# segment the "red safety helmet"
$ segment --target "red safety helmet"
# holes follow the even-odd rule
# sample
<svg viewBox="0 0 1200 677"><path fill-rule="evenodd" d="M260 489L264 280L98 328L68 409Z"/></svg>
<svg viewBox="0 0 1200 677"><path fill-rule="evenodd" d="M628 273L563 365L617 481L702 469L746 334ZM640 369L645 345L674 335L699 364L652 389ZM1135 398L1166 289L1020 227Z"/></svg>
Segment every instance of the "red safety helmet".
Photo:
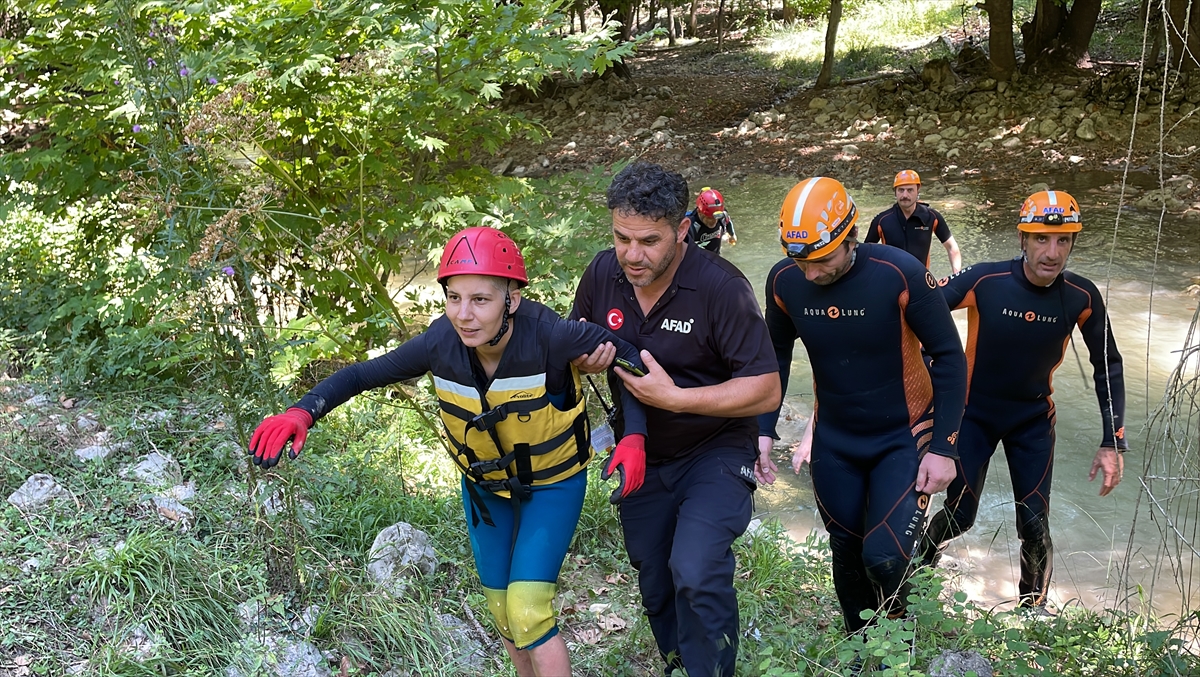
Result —
<svg viewBox="0 0 1200 677"><path fill-rule="evenodd" d="M527 286L528 280L524 260L514 241L502 231L488 227L471 227L463 230L451 237L444 248L438 269L437 281L443 285L448 278L458 275L485 275L515 280L519 287Z"/></svg>
<svg viewBox="0 0 1200 677"><path fill-rule="evenodd" d="M725 211L725 204L722 194L718 191L710 187L705 186L701 191L696 200L696 207L698 212L705 217L712 217Z"/></svg>

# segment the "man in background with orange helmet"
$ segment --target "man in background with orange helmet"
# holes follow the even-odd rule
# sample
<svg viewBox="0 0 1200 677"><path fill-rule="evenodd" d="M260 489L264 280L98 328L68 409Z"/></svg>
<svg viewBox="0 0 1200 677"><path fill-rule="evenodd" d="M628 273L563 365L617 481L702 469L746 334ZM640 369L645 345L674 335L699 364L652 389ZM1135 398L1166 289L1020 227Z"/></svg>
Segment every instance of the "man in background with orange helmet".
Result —
<svg viewBox="0 0 1200 677"><path fill-rule="evenodd" d="M719 254L724 235L728 234L730 246L736 245L737 239L732 220L727 211L725 200L720 192L710 187L704 187L697 198L695 208L686 214L685 218L691 221L690 231L693 242L704 249Z"/></svg>
<svg viewBox="0 0 1200 677"><path fill-rule="evenodd" d="M478 226L458 232L445 246L437 274L446 296L445 311L428 329L383 356L343 368L316 386L284 413L267 418L255 430L249 444L256 466L273 468L290 440L289 458L297 458L309 429L324 415L359 393L431 373L445 433L462 476L461 492L471 546L483 590L503 643L520 677L571 674L566 644L558 632L553 605L559 571L580 516L587 482L585 469L592 457L585 406L579 375L571 361L605 342L615 343L616 355L639 369L645 368L636 348L599 325L565 321L548 307L520 296L528 280L524 261L515 243L500 230ZM607 463L605 475L619 469L622 480L614 501L634 493L642 483L645 461L646 414L638 401L618 385L625 416L624 434Z"/></svg>
<svg viewBox="0 0 1200 677"><path fill-rule="evenodd" d="M890 615L904 613L905 601L902 590L925 518L930 496L949 485L954 476L958 428L964 405L967 371L958 333L932 275L914 258L890 246L857 243L857 208L841 182L820 176L799 182L786 196L780 214L780 240L787 257L774 266L766 280L765 315L785 389L796 339L803 341L812 370L815 400L811 450L802 444L792 460L796 471L809 459L819 511L829 532L834 582L848 633L865 627L862 611L876 610ZM777 410L759 417L760 452L771 448L776 435ZM934 362L928 369L922 358L922 345Z"/></svg>
<svg viewBox="0 0 1200 677"><path fill-rule="evenodd" d="M894 177L894 189L896 202L891 208L875 216L867 232L865 242L886 244L908 251L928 269L930 262L931 237L936 236L946 249L953 273L957 273L962 267L961 253L943 215L918 199L922 180L915 170L903 170Z"/></svg>
<svg viewBox="0 0 1200 677"><path fill-rule="evenodd" d="M1040 191L1023 203L1017 225L1022 255L1011 260L977 264L939 283L949 306L968 309L968 363L971 368L970 389L959 441L959 471L948 491L944 508L934 516L922 544L924 563L934 564L949 540L968 530L974 523L990 461L998 443L1004 444L1016 505L1017 530L1021 541L1019 603L1023 607L1045 608L1054 552L1049 529L1049 504L1054 454L1056 410L1052 395L1052 375L1062 361L1073 331L1078 326L1090 354L1101 417L1101 442L1090 469L1089 480L1102 473L1101 497L1110 493L1121 480L1126 443L1123 424L1125 401L1122 364L1099 290L1091 281L1064 269L1082 223L1079 206L1073 197L1063 191Z"/></svg>

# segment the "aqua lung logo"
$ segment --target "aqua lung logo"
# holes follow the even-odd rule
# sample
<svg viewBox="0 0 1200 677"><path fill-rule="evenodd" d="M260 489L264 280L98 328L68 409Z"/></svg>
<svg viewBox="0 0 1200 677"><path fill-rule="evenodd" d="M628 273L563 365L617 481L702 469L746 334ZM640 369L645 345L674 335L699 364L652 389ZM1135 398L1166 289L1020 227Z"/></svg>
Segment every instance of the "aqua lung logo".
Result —
<svg viewBox="0 0 1200 677"><path fill-rule="evenodd" d="M929 504L929 496L925 494L919 494L915 510L910 517L909 522L905 525L904 534L907 537L912 537L919 533L924 524L926 512Z"/></svg>
<svg viewBox="0 0 1200 677"><path fill-rule="evenodd" d="M843 308L832 305L826 308L804 308L802 313L806 316L819 316L828 317L832 319L837 319L841 317L864 317L866 313L866 308Z"/></svg>
<svg viewBox="0 0 1200 677"><path fill-rule="evenodd" d="M1040 315L1032 311L1018 311L1005 308L1002 311L1002 315L1012 317L1020 318L1028 322L1058 323L1059 317L1055 316L1050 316Z"/></svg>
<svg viewBox="0 0 1200 677"><path fill-rule="evenodd" d="M671 331L684 334L690 334L693 325L694 319L683 321L671 319L664 319L660 327L660 329Z"/></svg>
<svg viewBox="0 0 1200 677"><path fill-rule="evenodd" d="M949 281L954 279L973 269L969 266L956 273L953 273L952 275L939 279L937 282L938 285L943 287L947 285Z"/></svg>

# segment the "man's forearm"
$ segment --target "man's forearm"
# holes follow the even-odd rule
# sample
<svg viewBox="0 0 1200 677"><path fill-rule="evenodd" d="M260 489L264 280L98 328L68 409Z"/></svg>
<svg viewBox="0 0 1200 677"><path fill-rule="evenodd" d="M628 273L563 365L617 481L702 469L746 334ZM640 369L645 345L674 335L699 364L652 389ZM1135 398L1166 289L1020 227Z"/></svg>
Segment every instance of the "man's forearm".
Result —
<svg viewBox="0 0 1200 677"><path fill-rule="evenodd" d="M775 410L779 406L781 398L781 387L778 373L773 372L768 374L734 378L721 384L680 389L678 406L673 408L676 412L729 418L754 416Z"/></svg>
<svg viewBox="0 0 1200 677"><path fill-rule="evenodd" d="M962 269L962 261L961 252L955 240L952 237L943 244L947 251L949 260L951 265L952 271L956 273Z"/></svg>

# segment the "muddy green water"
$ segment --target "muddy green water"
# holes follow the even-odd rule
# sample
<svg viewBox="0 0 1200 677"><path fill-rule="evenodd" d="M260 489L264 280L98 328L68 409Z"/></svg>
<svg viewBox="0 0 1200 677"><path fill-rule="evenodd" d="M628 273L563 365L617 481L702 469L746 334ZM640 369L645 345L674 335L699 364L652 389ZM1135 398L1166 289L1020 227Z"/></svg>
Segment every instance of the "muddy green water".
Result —
<svg viewBox="0 0 1200 677"><path fill-rule="evenodd" d="M1132 449L1127 455L1125 481L1107 498L1098 497L1099 483L1088 483L1087 475L1100 438L1100 421L1086 348L1076 336L1082 371L1070 348L1053 381L1058 412L1056 461L1053 483L1051 527L1056 550L1052 602L1059 605L1078 603L1094 608L1116 605L1123 596L1116 583L1118 565L1124 560L1138 494L1145 449L1147 412L1160 402L1168 375L1175 365L1198 300L1184 293L1192 276L1200 275L1200 224L1168 215L1160 229L1158 211L1124 209L1117 222L1117 194L1103 188L1121 180L1121 175L1098 172L1078 175L1015 177L1011 180L962 180L930 183L921 196L945 215L964 255L964 264L1010 258L1018 253L1015 222L1020 204L1036 181L1070 192L1081 202L1085 226L1068 267L1092 280L1105 292L1118 346L1124 358L1128 404L1126 424ZM1009 472L1002 449L994 457L975 529L952 544L943 563L954 573L955 583L980 603L1005 605L1015 598L1019 556ZM766 273L781 256L778 244L778 213L781 200L796 180L752 175L738 187L717 178L694 182L695 188L709 184L723 191L738 230L739 245L723 247L723 254L742 269L761 295ZM798 476L781 463L781 478L774 486L761 488L756 502L762 517L778 517L798 540L821 528L806 466ZM1133 539L1137 549L1131 561L1132 579L1152 593L1154 607L1164 613L1178 612L1183 601L1173 576L1190 581L1190 571L1170 572L1157 558L1160 534L1148 521L1140 518ZM801 411L812 411L811 377L804 349L798 344L786 400ZM892 204L890 174L878 184L850 191L861 212L860 225ZM951 272L945 251L934 241L931 266L938 277ZM1153 177L1136 174L1129 182L1153 188ZM965 337L965 311L954 314ZM1197 526L1181 525L1190 533Z"/></svg>

